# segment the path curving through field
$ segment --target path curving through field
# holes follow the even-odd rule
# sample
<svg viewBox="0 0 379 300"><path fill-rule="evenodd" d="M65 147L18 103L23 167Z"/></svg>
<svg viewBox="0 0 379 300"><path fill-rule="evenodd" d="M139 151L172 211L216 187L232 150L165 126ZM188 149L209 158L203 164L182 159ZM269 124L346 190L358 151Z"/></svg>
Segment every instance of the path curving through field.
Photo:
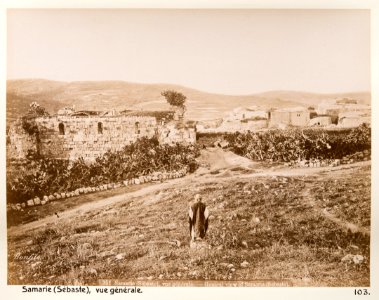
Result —
<svg viewBox="0 0 379 300"><path fill-rule="evenodd" d="M54 214L29 223L15 226L8 228L8 236L23 234L25 231L29 231L68 219L81 214L116 204L122 202L128 203L137 198L146 197L156 197L156 193L162 190L171 188L180 189L196 184L203 184L229 181L231 178L236 179L247 179L257 177L288 176L305 176L322 175L326 172L335 172L340 174L346 172L350 172L354 168L371 165L371 161L360 162L348 165L343 165L336 167L302 168L276 167L268 168L259 163L237 155L230 151L226 151L219 148L208 148L201 151L201 155L199 160L201 167L194 173L181 178L169 180L162 183L153 183L144 185L136 191L126 193L82 204L59 213L59 220ZM359 231L366 234L368 231L358 227L356 225L342 221L335 216L319 208L323 215L340 226L350 229L352 231ZM314 200L309 195L309 187L303 191L304 200L317 206Z"/></svg>
<svg viewBox="0 0 379 300"><path fill-rule="evenodd" d="M322 213L323 216L334 223L338 226L346 231L350 231L349 230L353 233L357 233L357 232L370 236L370 231L365 228L361 227L357 225L346 221L327 211L326 208L323 208L319 206L313 196L311 195L310 190L309 184L307 185L303 191L302 194L304 201L318 211Z"/></svg>

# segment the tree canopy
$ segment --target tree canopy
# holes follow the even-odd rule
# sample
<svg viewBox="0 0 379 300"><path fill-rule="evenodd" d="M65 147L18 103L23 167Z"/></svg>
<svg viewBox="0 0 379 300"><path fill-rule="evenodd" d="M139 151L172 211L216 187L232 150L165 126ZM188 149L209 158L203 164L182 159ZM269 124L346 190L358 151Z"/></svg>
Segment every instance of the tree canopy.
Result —
<svg viewBox="0 0 379 300"><path fill-rule="evenodd" d="M49 114L44 107L40 106L37 102L33 102L29 105L29 109L27 114L26 117L32 118L34 117L49 116Z"/></svg>
<svg viewBox="0 0 379 300"><path fill-rule="evenodd" d="M186 95L185 97L182 93L174 91L175 90L166 90L162 92L161 95L165 97L168 103L173 106L182 107L183 109L186 99Z"/></svg>

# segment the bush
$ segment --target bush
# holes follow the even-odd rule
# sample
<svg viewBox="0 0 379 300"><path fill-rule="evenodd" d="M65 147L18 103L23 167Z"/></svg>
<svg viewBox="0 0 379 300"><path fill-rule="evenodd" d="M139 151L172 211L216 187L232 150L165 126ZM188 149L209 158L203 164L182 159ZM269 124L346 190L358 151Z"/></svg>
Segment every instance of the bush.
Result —
<svg viewBox="0 0 379 300"><path fill-rule="evenodd" d="M188 166L191 173L199 167L195 159L199 154L198 146L177 144L174 146L164 145L160 145L156 138L142 138L131 144L126 146L122 150L115 152L107 152L92 163L88 163L81 159L71 162L67 160L53 159L49 159L30 153L24 163L17 166L8 168L7 181L7 201L11 203L17 203L26 201L37 196L39 197L57 192L69 192L81 187L93 186L126 180L155 172L172 171L178 171Z"/></svg>
<svg viewBox="0 0 379 300"><path fill-rule="evenodd" d="M353 129L336 130L332 131L320 129L308 129L304 130L300 129L274 130L259 132L236 133L223 136L229 143L235 153L246 157L253 160L263 161L265 160L287 162L300 159L340 159L345 156L361 151L371 149L371 132L369 127L365 124Z"/></svg>

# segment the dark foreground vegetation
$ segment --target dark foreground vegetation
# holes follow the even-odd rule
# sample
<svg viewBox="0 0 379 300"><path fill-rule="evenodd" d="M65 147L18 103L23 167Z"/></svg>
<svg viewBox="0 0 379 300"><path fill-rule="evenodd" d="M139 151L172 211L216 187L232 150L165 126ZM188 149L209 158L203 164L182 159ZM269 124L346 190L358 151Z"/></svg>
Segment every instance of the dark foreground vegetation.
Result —
<svg viewBox="0 0 379 300"><path fill-rule="evenodd" d="M187 145L177 144L173 146L159 144L157 139L142 138L133 143L126 146L121 150L116 152L108 152L98 158L92 163L88 163L81 159L72 162L68 160L43 158L32 152L23 162L18 162L8 163L7 170L7 199L8 203L19 203L24 202L35 197L40 197L58 192L69 192L84 187L119 182L137 177L151 174L154 172L168 172L177 171L187 167L191 173L198 167L195 159L199 154L198 148L194 145Z"/></svg>
<svg viewBox="0 0 379 300"><path fill-rule="evenodd" d="M229 143L228 147L235 153L255 161L267 161L286 162L316 159L322 160L327 159L341 159L347 156L358 152L367 151L371 151L371 128L364 124L354 129L323 129L319 128L309 129L290 128L285 130L274 129L257 132L215 133L204 133L198 134L198 142L200 145L213 146L215 142L224 139Z"/></svg>

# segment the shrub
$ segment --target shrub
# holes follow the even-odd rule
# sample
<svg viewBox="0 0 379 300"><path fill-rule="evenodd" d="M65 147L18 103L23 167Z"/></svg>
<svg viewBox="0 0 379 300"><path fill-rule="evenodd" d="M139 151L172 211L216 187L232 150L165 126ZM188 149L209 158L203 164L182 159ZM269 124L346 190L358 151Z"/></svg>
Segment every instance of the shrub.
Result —
<svg viewBox="0 0 379 300"><path fill-rule="evenodd" d="M261 132L233 133L235 134L224 135L224 137L229 143L235 153L246 157L253 160L263 161L267 160L287 162L300 159L339 159L347 155L357 152L371 149L371 133L370 128L366 125L362 125L353 129L336 130L332 131L320 129L308 129L304 130L300 129L272 130Z"/></svg>
<svg viewBox="0 0 379 300"><path fill-rule="evenodd" d="M34 153L30 153L24 163L17 166L10 167L7 176L7 202L14 203L24 202L36 196L40 197L44 195L52 194L56 192L69 192L81 187L96 186L113 182L118 182L140 176L162 171L176 171L188 167L191 172L195 171L198 166L195 159L199 154L199 149L194 145L187 145L177 144L173 146L165 145L160 145L156 138L142 138L133 143L126 146L120 151L113 152L109 151L97 159L92 163L85 162L82 158L72 162L67 160L42 158Z"/></svg>

